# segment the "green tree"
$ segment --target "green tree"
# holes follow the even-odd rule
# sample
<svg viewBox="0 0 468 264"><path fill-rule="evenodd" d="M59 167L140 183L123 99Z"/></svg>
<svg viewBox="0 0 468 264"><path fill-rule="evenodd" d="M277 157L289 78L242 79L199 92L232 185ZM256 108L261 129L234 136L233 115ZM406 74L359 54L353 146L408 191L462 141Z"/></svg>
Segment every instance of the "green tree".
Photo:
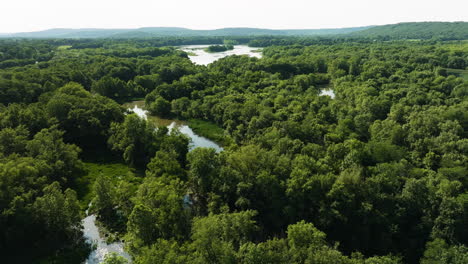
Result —
<svg viewBox="0 0 468 264"><path fill-rule="evenodd" d="M468 262L468 248L463 245L449 245L442 239L436 239L427 243L425 253L424 251L424 256L421 260L421 264L460 264Z"/></svg>
<svg viewBox="0 0 468 264"><path fill-rule="evenodd" d="M130 114L125 117L124 123L112 123L110 131L110 135L108 142L112 150L121 152L124 159L128 164L135 166L145 166L155 154L158 149L163 137L165 137L167 133L167 128L161 127L157 129L150 123L145 120L140 118L135 114Z"/></svg>
<svg viewBox="0 0 468 264"><path fill-rule="evenodd" d="M166 117L170 114L171 110L171 103L167 100L162 97L158 97L154 102L150 104L148 109L152 114L164 117Z"/></svg>
<svg viewBox="0 0 468 264"><path fill-rule="evenodd" d="M34 136L32 140L27 143L26 148L28 155L37 159L45 161L48 166L50 166L50 175L53 179L62 181L71 180L72 177L83 170L83 164L78 156L81 150L77 146L64 143L62 137L65 133L58 130L56 126L51 128L42 130Z"/></svg>
<svg viewBox="0 0 468 264"><path fill-rule="evenodd" d="M75 191L68 189L62 193L60 186L58 182L55 182L43 189L44 195L36 199L33 205L34 211L39 222L43 224L46 231L48 233L47 238L52 243L57 245L61 243L63 238L60 236L66 236L67 240L75 241L79 240L81 233L81 221L80 208Z"/></svg>
<svg viewBox="0 0 468 264"><path fill-rule="evenodd" d="M115 253L110 253L106 255L104 261L100 263L105 264L125 264L129 263L128 260L121 256L119 256Z"/></svg>
<svg viewBox="0 0 468 264"><path fill-rule="evenodd" d="M93 186L93 191L95 195L91 205L95 208L100 216L107 220L111 218L114 212L113 211L115 203L116 196L116 192L115 187L111 179L108 175L100 174L96 179Z"/></svg>
<svg viewBox="0 0 468 264"><path fill-rule="evenodd" d="M70 83L58 89L50 98L47 102L46 107L49 118L58 121L59 128L65 131L64 138L68 141L74 142L87 148L95 148L98 146L103 146L111 123L114 122L121 122L123 119L123 109L116 103L110 99L100 96L95 96L88 92L80 85L76 83Z"/></svg>
<svg viewBox="0 0 468 264"><path fill-rule="evenodd" d="M174 151L163 151L161 150L156 153L155 157L151 159L150 163L148 163L147 168L146 175L153 177L163 177L167 178L174 177L184 180L186 177L186 172L181 166L177 159L177 157Z"/></svg>
<svg viewBox="0 0 468 264"><path fill-rule="evenodd" d="M128 85L123 81L117 78L113 78L108 76L106 76L93 83L93 84L90 90L101 95L104 96L111 98L122 98L126 97L131 96L131 92L129 89Z"/></svg>
<svg viewBox="0 0 468 264"><path fill-rule="evenodd" d="M29 135L29 131L23 126L20 126L16 128L5 128L0 131L0 151L3 155L7 156L14 153L21 154L25 154L26 150L27 139Z"/></svg>
<svg viewBox="0 0 468 264"><path fill-rule="evenodd" d="M196 148L188 154L189 170L189 181L190 187L193 192L193 197L195 201L195 207L200 214L206 213L208 203L209 193L215 190L218 184L219 172L221 166L219 158L215 150L211 148Z"/></svg>
<svg viewBox="0 0 468 264"><path fill-rule="evenodd" d="M253 234L257 227L253 218L257 213L254 211L244 211L237 213L225 213L217 215L211 215L206 217L194 219L192 231L193 246L195 249L194 255L199 259L199 262L210 263L236 263L236 253L242 244L247 242Z"/></svg>
<svg viewBox="0 0 468 264"><path fill-rule="evenodd" d="M128 230L128 237L132 247L137 248L144 245L149 245L155 242L159 238L168 239L172 238L181 239L187 236L188 232L190 216L190 211L185 208L183 202L183 197L185 193L185 185L177 179L165 182L162 178L148 177L139 188L135 201L135 206L129 217L127 226Z"/></svg>

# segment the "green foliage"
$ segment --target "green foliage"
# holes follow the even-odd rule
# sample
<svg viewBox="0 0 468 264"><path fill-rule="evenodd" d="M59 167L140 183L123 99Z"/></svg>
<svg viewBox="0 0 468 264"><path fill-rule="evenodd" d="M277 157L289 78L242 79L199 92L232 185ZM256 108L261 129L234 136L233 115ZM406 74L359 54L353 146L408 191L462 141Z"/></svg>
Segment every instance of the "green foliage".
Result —
<svg viewBox="0 0 468 264"><path fill-rule="evenodd" d="M15 128L5 128L0 131L0 151L4 156L8 156L15 153L22 154L26 152L27 139L29 135L29 131L20 125L19 127Z"/></svg>
<svg viewBox="0 0 468 264"><path fill-rule="evenodd" d="M45 228L45 232L49 233L47 240L51 245L60 244L64 236L73 241L79 241L81 234L81 220L80 209L76 194L73 190L69 189L62 193L62 191L58 182L55 182L50 185L45 187L43 190L44 195L41 197L37 197L32 207L35 216L38 222Z"/></svg>
<svg viewBox="0 0 468 264"><path fill-rule="evenodd" d="M125 264L129 263L128 260L123 257L119 256L115 253L111 253L106 255L104 261L100 263L105 264Z"/></svg>
<svg viewBox="0 0 468 264"><path fill-rule="evenodd" d="M468 248L463 245L459 245L449 246L444 240L440 239L435 239L435 240L428 242L426 247L426 251L424 252L424 256L421 261L421 264L436 264L434 263L443 264L450 263L457 264L466 263L468 260Z"/></svg>
<svg viewBox="0 0 468 264"><path fill-rule="evenodd" d="M230 143L230 139L225 135L224 130L215 124L206 121L194 119L190 119L189 121L188 119L188 124L193 131L197 134L210 139L214 141L223 146L223 145L227 145Z"/></svg>
<svg viewBox="0 0 468 264"><path fill-rule="evenodd" d="M403 23L373 27L365 30L352 33L351 35L355 36L388 40L389 39L430 39L445 40L468 39L468 22L413 22L411 23Z"/></svg>
<svg viewBox="0 0 468 264"><path fill-rule="evenodd" d="M206 49L207 52L212 52L210 53L217 52L223 52L229 50L233 50L234 48L234 46L230 44L227 44L223 45L211 45L207 48Z"/></svg>
<svg viewBox="0 0 468 264"><path fill-rule="evenodd" d="M203 263L235 263L235 257L236 251L242 243L248 242L249 238L257 228L252 218L256 215L256 211L245 211L243 212L227 214L212 215L202 218L194 219L193 226L193 233L192 237L195 250L195 254Z"/></svg>
<svg viewBox="0 0 468 264"><path fill-rule="evenodd" d="M51 167L51 177L57 180L65 181L80 172L81 172L83 164L78 157L80 150L77 146L64 143L62 137L64 133L56 129L56 126L49 129L42 129L39 133L35 134L33 139L27 143L26 147L28 155L35 158L35 159L42 160Z"/></svg>
<svg viewBox="0 0 468 264"><path fill-rule="evenodd" d="M127 84L121 80L117 78L114 78L106 76L107 77L104 77L98 81L93 83L91 90L94 92L107 97L112 98L130 97L132 95Z"/></svg>
<svg viewBox="0 0 468 264"><path fill-rule="evenodd" d="M446 31L428 41L379 41L380 37L369 39L295 38L262 37L252 42L264 46L262 59L231 55L206 66L192 64L184 52L171 48L154 48L161 44L184 43L188 39L104 40L47 40L0 42L0 96L0 141L0 250L10 263L61 262L81 262L87 250L81 235L80 216L92 199L89 212L95 213L103 229L125 239L126 249L137 263L466 263L468 200L467 196L468 140L468 84L462 75L468 62L466 41L432 41L459 37L459 31ZM124 111L113 99L123 100L134 96L145 97L145 102L152 113L186 119L195 132L224 143L223 152L202 148L188 149L189 139L179 132L153 126L145 120ZM414 24L397 26L394 33L401 37L430 38L426 33L434 29L419 29L411 34L400 29L418 27ZM191 41L217 41L206 44L221 44L224 38L195 39ZM443 29L464 24L429 24ZM335 96L322 96L322 89L332 90ZM232 38L242 44L252 39ZM28 65L33 58L40 63ZM111 256L108 261L121 261ZM57 47L73 45L67 49Z"/></svg>
<svg viewBox="0 0 468 264"><path fill-rule="evenodd" d="M139 189L135 198L135 205L129 217L127 225L128 231L128 239L131 247L138 251L139 247L152 244L159 238L168 239L172 238L181 239L186 236L189 228L189 220L190 212L184 208L183 202L184 190L184 184L177 179L166 182L159 178L151 177L147 177Z"/></svg>
<svg viewBox="0 0 468 264"><path fill-rule="evenodd" d="M137 177L143 174L139 171L132 168L125 164L123 160L119 160L114 157L109 155L109 153L98 153L101 159L88 159L84 162L84 167L85 173L79 177L74 181L73 187L77 192L80 203L82 208L88 208L88 206L94 197L93 189L95 181L99 177L110 177L114 186L119 186L120 182L119 181L135 185L141 183L141 177ZM127 195L132 195L134 191L130 191Z"/></svg>
<svg viewBox="0 0 468 264"><path fill-rule="evenodd" d="M55 252L65 252L74 247L83 248L84 242L81 229L81 213L75 191L68 189L63 192L59 182L50 183L53 179L45 177L50 169L46 162L28 157L11 157L0 164L0 189L2 194L0 200L0 206L3 210L0 215L0 222L9 223L0 227L2 235L0 241L0 250L5 253L5 259L14 262L27 262L37 258L44 257Z"/></svg>
<svg viewBox="0 0 468 264"><path fill-rule="evenodd" d="M164 117L167 117L170 113L171 109L171 105L169 101L168 101L162 97L158 97L154 102L150 104L148 109L152 114Z"/></svg>
<svg viewBox="0 0 468 264"><path fill-rule="evenodd" d="M215 189L215 186L219 184L218 182L220 166L220 160L214 149L202 148L197 148L188 154L188 160L190 165L189 172L189 179L190 189L192 190L195 201L194 208L199 211L204 212L208 209L208 202L210 198L210 191Z"/></svg>
<svg viewBox="0 0 468 264"><path fill-rule="evenodd" d="M181 166L181 165L177 159L177 154L173 151L165 151L161 150L156 153L155 157L151 159L147 166L148 170L147 169L146 175L152 177L162 177L166 178L175 177L181 179L185 179L185 170Z"/></svg>
<svg viewBox="0 0 468 264"><path fill-rule="evenodd" d="M96 209L100 216L109 218L113 210L115 194L115 187L111 181L108 175L101 174L101 175L97 177L94 183L93 188L93 192L96 194L92 202L94 208Z"/></svg>
<svg viewBox="0 0 468 264"><path fill-rule="evenodd" d="M167 133L167 129L163 128L159 128L157 129L145 120L140 118L135 114L130 114L125 117L124 123L111 123L110 134L108 143L112 150L121 152L125 161L129 164L135 166L145 166L149 161L150 157L154 156L161 142L161 138Z"/></svg>
<svg viewBox="0 0 468 264"><path fill-rule="evenodd" d="M77 83L70 83L57 90L50 98L47 102L46 107L49 118L54 118L57 122L60 128L66 131L65 138L70 141L78 143L82 146L95 145L102 145L102 141L104 141L107 135L111 122L120 122L123 118L123 111L115 102L107 98L99 96L94 96Z"/></svg>

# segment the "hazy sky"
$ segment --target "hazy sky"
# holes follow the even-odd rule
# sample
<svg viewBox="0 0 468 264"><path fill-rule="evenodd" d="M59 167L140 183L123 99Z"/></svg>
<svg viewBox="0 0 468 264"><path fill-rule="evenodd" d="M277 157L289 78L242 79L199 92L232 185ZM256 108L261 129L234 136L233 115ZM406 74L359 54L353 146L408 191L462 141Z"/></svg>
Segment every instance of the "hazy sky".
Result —
<svg viewBox="0 0 468 264"><path fill-rule="evenodd" d="M169 26L197 29L210 29L226 27L254 27L280 29L293 28L323 28L346 27L387 24L399 22L426 21L468 21L468 0L318 0L175 0L57 0L1 0L0 25L0 32L24 32L55 28L127 28Z"/></svg>

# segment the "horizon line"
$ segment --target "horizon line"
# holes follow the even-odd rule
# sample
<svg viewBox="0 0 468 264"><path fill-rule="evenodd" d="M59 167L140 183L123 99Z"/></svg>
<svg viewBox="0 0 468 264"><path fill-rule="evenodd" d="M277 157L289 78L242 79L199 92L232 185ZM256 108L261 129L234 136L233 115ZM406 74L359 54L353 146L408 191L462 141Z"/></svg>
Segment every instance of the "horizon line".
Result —
<svg viewBox="0 0 468 264"><path fill-rule="evenodd" d="M0 32L1 35L12 34L33 33L54 30L135 30L149 28L172 28L189 30L196 31L209 31L225 29L251 29L274 30L280 31L283 30L315 30L338 29L354 28L367 27L371 27L400 24L409 23L464 23L468 22L468 21L431 21L404 21L393 23L378 24L354 26L328 27L312 28L313 27L305 28L273 28L261 27L239 26L220 27L212 28L196 29L180 26L155 26L125 27L55 27L49 28L30 31L3 32Z"/></svg>

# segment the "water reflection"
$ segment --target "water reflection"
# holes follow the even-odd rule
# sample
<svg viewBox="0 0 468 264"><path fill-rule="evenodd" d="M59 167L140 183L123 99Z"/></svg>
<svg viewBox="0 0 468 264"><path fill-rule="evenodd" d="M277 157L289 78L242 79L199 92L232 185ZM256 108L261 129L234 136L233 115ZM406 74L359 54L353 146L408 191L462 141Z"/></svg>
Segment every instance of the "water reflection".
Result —
<svg viewBox="0 0 468 264"><path fill-rule="evenodd" d="M209 45L190 45L188 46L181 46L180 49L184 51L189 53L190 60L196 64L203 65L207 65L221 58L226 57L232 55L247 55L253 57L261 58L262 56L261 52L261 48L254 48L244 45L235 45L233 50L230 50L222 52L217 52L211 53L204 51Z"/></svg>
<svg viewBox="0 0 468 264"><path fill-rule="evenodd" d="M137 105L136 104L133 108L129 109L129 110L133 112L138 116L143 119L147 120L148 112L148 111L143 109Z"/></svg>
<svg viewBox="0 0 468 264"><path fill-rule="evenodd" d="M154 116L151 116L147 110L144 110L144 101L135 101L130 103L124 104L124 107L133 112L142 118L149 121L158 126L167 126L171 132L175 128L179 130L183 134L187 136L192 140L189 146L189 150L193 150L194 148L199 147L214 148L218 153L224 149L214 142L204 137L198 135L184 122L179 120L165 119Z"/></svg>
<svg viewBox="0 0 468 264"><path fill-rule="evenodd" d="M333 90L328 88L329 89L323 89L321 90L319 95L322 96L327 95L325 96L329 96L333 99L335 98L335 94Z"/></svg>
<svg viewBox="0 0 468 264"><path fill-rule="evenodd" d="M187 136L191 139L191 142L189 146L189 151L190 151L198 147L213 148L218 152L223 151L223 150L224 149L214 142L204 137L202 137L194 133L192 129L187 125L174 122L172 122L168 127L170 131L175 128L179 129L179 131Z"/></svg>

